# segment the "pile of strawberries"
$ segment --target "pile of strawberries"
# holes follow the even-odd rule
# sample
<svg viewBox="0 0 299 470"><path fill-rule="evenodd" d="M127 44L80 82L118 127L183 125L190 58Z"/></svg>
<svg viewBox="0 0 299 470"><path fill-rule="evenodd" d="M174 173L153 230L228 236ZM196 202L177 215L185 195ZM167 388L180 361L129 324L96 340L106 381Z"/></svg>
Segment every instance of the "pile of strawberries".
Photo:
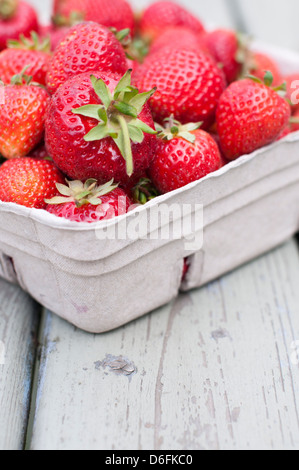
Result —
<svg viewBox="0 0 299 470"><path fill-rule="evenodd" d="M299 73L285 78L274 60L258 51L252 50L249 41L234 31L221 29L208 31L199 19L173 1L157 1L137 16L126 0L55 0L51 26L40 25L36 12L24 1L0 0L0 101L0 153L3 157L0 169L0 200L45 210L57 216L76 221L93 222L124 214L135 204L144 204L156 196L175 190L218 170L229 162L269 144L298 129L299 106L290 102Z"/></svg>

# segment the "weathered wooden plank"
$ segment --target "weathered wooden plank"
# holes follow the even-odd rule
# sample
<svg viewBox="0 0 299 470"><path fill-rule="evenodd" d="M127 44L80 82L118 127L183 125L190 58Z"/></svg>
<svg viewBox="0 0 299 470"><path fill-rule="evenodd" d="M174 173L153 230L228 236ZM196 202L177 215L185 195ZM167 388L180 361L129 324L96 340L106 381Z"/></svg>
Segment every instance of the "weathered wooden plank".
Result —
<svg viewBox="0 0 299 470"><path fill-rule="evenodd" d="M34 363L36 345L35 340L38 324L38 307L32 299L19 288L0 279L0 424L0 450L18 450L23 448L25 439L30 399L32 374Z"/></svg>
<svg viewBox="0 0 299 470"><path fill-rule="evenodd" d="M34 450L43 449L149 449L176 450L199 449L296 449L299 445L299 369L298 365L299 339L299 258L296 244L294 240L282 247L204 288L181 296L173 303L116 331L97 336L77 330L62 320L47 312L42 337L43 350L39 372L32 433L28 447Z"/></svg>

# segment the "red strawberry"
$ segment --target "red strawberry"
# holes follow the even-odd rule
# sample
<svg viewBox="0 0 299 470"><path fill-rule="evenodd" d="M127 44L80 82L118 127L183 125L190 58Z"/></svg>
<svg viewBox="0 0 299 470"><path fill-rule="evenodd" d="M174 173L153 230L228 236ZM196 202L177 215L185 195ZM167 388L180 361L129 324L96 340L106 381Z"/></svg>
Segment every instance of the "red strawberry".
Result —
<svg viewBox="0 0 299 470"><path fill-rule="evenodd" d="M138 90L130 85L131 81L131 75L128 71L119 82L119 76L115 76L96 73L96 76L89 73L83 74L73 78L60 87L52 99L46 119L46 146L49 153L59 168L67 174L70 178L83 181L90 178L95 178L101 184L113 178L117 182L125 184L132 178L138 177L148 167L154 156L156 145L156 139L152 117L148 106L146 102L153 92L138 94Z"/></svg>
<svg viewBox="0 0 299 470"><path fill-rule="evenodd" d="M64 179L62 174L53 163L47 160L24 157L4 162L0 169L0 200L4 202L10 202L32 208L44 209L47 205L44 200L46 198L51 198L57 194L56 183L63 183Z"/></svg>
<svg viewBox="0 0 299 470"><path fill-rule="evenodd" d="M147 57L144 63L138 69L134 78L140 91L157 87L157 91L149 102L156 121L161 123L166 118L173 114L175 119L183 123L203 121L203 127L208 128L213 122L217 105L220 97L225 88L226 84L223 73L212 59L202 52L196 52L187 47L176 50L164 47L161 51Z"/></svg>
<svg viewBox="0 0 299 470"><path fill-rule="evenodd" d="M228 83L230 83L237 79L241 71L241 65L238 59L238 54L240 46L237 35L234 31L222 29L218 29L206 34L204 38L207 47L210 53L217 63L221 63Z"/></svg>
<svg viewBox="0 0 299 470"><path fill-rule="evenodd" d="M275 91L261 82L245 79L233 83L227 88L220 99L217 111L217 127L222 150L226 158L230 160L234 160L242 155L249 154L254 151L275 141L284 128L287 126L290 116L290 105ZM267 78L268 85L271 85L271 79Z"/></svg>
<svg viewBox="0 0 299 470"><path fill-rule="evenodd" d="M200 50L201 51L210 54L210 52L205 42L205 33L199 34L185 27L176 26L174 27L168 28L157 37L152 43L150 47L150 54L153 54L157 52L166 47L170 47L174 49L179 49L183 47L191 48L196 51Z"/></svg>
<svg viewBox="0 0 299 470"><path fill-rule="evenodd" d="M294 113L298 111L299 109L299 73L295 73L284 77L284 81L286 82L287 88L287 98L291 101L292 105L292 112Z"/></svg>
<svg viewBox="0 0 299 470"><path fill-rule="evenodd" d="M96 222L103 220L107 220L127 213L129 208L132 203L124 191L113 184L113 180L102 186L97 186L97 181L92 179L86 181L84 185L81 181L69 181L68 186L57 184L56 187L62 196L57 196L52 199L45 201L48 202L47 211L59 217L65 218L72 221L89 223Z"/></svg>
<svg viewBox="0 0 299 470"><path fill-rule="evenodd" d="M262 53L256 52L251 52L247 61L247 72L253 75L263 81L266 71L270 71L273 77L273 86L279 86L283 81L282 75L279 68L278 64L271 58L267 55Z"/></svg>
<svg viewBox="0 0 299 470"><path fill-rule="evenodd" d="M57 26L50 24L52 25L44 26L40 26L39 31L40 36L45 39L49 38L50 41L51 51L55 51L56 48L65 37L66 37L70 30L70 27L67 26L63 27L55 27Z"/></svg>
<svg viewBox="0 0 299 470"><path fill-rule="evenodd" d="M108 27L115 27L118 31L129 28L133 33L134 29L134 13L129 3L125 0L59 0L54 2L54 21L61 24L73 25L74 22L83 21L93 21Z"/></svg>
<svg viewBox="0 0 299 470"><path fill-rule="evenodd" d="M1 130L0 137L0 153L7 159L26 156L37 146L42 139L44 134L44 129L45 115L50 99L48 94L45 89L39 86L31 85L29 79L24 84L24 76L20 75L15 77L11 85L4 86L4 103L0 108L0 126Z"/></svg>
<svg viewBox="0 0 299 470"><path fill-rule="evenodd" d="M0 53L0 78L4 83L9 84L12 78L23 70L27 65L26 74L32 77L33 81L43 85L46 85L46 76L48 68L48 64L51 57L49 41L39 42L39 39L36 33L32 32L31 41L23 36L20 37L20 41L12 40L7 42L9 47Z"/></svg>
<svg viewBox="0 0 299 470"><path fill-rule="evenodd" d="M204 31L204 27L201 22L183 7L171 1L158 1L153 3L143 12L140 24L140 34L151 41L155 39L169 27L182 26L192 30L197 33L201 33Z"/></svg>
<svg viewBox="0 0 299 470"><path fill-rule="evenodd" d="M125 53L122 46L113 33L105 27L94 22L85 22L77 25L70 29L69 33L56 49L49 65L49 70L47 76L47 86L50 93L54 93L59 87L63 83L70 78L82 73L96 70L100 72L109 72L123 74L127 71L127 61Z"/></svg>
<svg viewBox="0 0 299 470"><path fill-rule="evenodd" d="M207 132L198 129L199 124L189 124L182 126L177 122L170 119L166 129L161 128L156 156L151 165L149 171L150 177L154 184L161 193L167 193L200 179L208 174L217 170L222 166L221 156L217 145L215 141Z"/></svg>
<svg viewBox="0 0 299 470"><path fill-rule="evenodd" d="M8 39L18 39L21 34L27 37L30 36L31 31L38 31L38 20L36 12L33 7L24 1L11 0L0 1L0 50L6 49Z"/></svg>

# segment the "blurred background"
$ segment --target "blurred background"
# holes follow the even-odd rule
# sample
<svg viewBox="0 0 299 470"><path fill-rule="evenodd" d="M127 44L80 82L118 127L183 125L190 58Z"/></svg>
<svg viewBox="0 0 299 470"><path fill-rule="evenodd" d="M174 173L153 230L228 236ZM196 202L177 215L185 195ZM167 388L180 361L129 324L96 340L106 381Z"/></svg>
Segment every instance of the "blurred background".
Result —
<svg viewBox="0 0 299 470"><path fill-rule="evenodd" d="M186 7L201 18L206 23L235 28L241 31L249 33L256 38L275 45L289 48L295 50L299 50L299 33L298 28L299 8L299 4L298 0L264 0L209 0L208 2L204 0L178 0L178 3ZM37 8L44 23L48 22L50 17L53 0L26 0ZM130 2L136 10L140 10L151 3L154 3L150 0L131 0Z"/></svg>

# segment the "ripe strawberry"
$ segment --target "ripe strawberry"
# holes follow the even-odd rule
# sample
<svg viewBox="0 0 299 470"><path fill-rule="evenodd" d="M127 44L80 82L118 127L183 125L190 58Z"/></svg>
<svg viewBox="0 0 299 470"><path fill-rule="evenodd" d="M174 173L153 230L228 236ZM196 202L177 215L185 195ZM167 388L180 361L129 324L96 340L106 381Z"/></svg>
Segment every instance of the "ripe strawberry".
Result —
<svg viewBox="0 0 299 470"><path fill-rule="evenodd" d="M44 88L30 84L30 77L27 77L22 74L13 78L12 84L4 86L4 103L0 108L0 126L1 130L0 137L0 152L6 159L21 157L28 155L32 149L36 147L43 138L44 130L45 115L50 99L48 94ZM27 82L24 82L24 77L26 77Z"/></svg>
<svg viewBox="0 0 299 470"><path fill-rule="evenodd" d="M12 40L8 42L8 48L4 50L0 53L0 78L4 83L9 84L12 78L23 70L27 65L26 74L32 77L33 81L43 85L46 85L46 75L48 68L48 64L51 57L49 41L40 42L36 33L32 32L30 40L21 35L20 41Z"/></svg>
<svg viewBox="0 0 299 470"><path fill-rule="evenodd" d="M187 47L176 51L170 47L147 57L143 64L138 69L134 78L140 91L157 87L157 92L149 101L155 120L160 123L166 118L173 114L175 119L183 123L203 121L203 128L208 128L213 122L218 101L226 85L223 73L212 59L202 52L196 52Z"/></svg>
<svg viewBox="0 0 299 470"><path fill-rule="evenodd" d="M154 184L161 193L167 193L200 179L208 174L217 170L222 166L221 156L217 145L214 139L205 131L198 129L200 124L193 123L181 126L179 122L169 119L167 129L160 128L158 147L155 158L150 166L149 173L150 177Z"/></svg>
<svg viewBox="0 0 299 470"><path fill-rule="evenodd" d="M299 110L299 73L294 73L284 77L284 81L286 82L287 88L287 98L291 101L292 105L292 112L295 113Z"/></svg>
<svg viewBox="0 0 299 470"><path fill-rule="evenodd" d="M248 73L253 75L263 81L266 71L270 71L273 77L273 86L279 86L283 82L283 78L278 65L274 60L265 54L257 52L251 52L247 61L247 65L246 65Z"/></svg>
<svg viewBox="0 0 299 470"><path fill-rule="evenodd" d="M153 54L157 52L166 47L170 47L174 49L179 49L183 47L188 47L196 51L200 50L201 51L210 54L210 52L205 42L205 33L199 34L185 27L177 26L168 28L157 37L151 44L149 53Z"/></svg>
<svg viewBox="0 0 299 470"><path fill-rule="evenodd" d="M31 208L44 209L47 205L44 200L46 198L51 198L57 194L56 183L63 183L64 179L62 174L53 163L47 160L25 157L17 159L11 160L4 162L0 169L0 200L4 202L11 202Z"/></svg>
<svg viewBox="0 0 299 470"><path fill-rule="evenodd" d="M171 1L158 1L151 4L143 13L140 22L140 34L151 41L155 39L169 27L182 26L187 28L199 34L204 31L204 27L202 23L188 11L181 6Z"/></svg>
<svg viewBox="0 0 299 470"><path fill-rule="evenodd" d="M125 0L59 0L54 2L54 21L59 24L66 25L72 25L76 22L81 21L93 21L108 27L114 27L119 31L128 28L133 32L134 30L134 13L129 3Z"/></svg>
<svg viewBox="0 0 299 470"><path fill-rule="evenodd" d="M12 0L1 0L0 5L0 50L6 49L8 39L18 39L21 34L27 37L30 36L31 31L38 31L38 20L36 12L33 7L24 1Z"/></svg>
<svg viewBox="0 0 299 470"><path fill-rule="evenodd" d="M267 74L265 82L268 86L257 79L256 80L246 79L235 82L227 88L220 99L216 115L217 127L220 140L220 144L225 157L230 160L234 160L242 155L249 154L254 151L275 141L284 128L287 126L290 116L290 106L287 101L280 96L275 90L270 88L272 81L271 75Z"/></svg>
<svg viewBox="0 0 299 470"><path fill-rule="evenodd" d="M130 85L131 81L131 75L128 71L121 80L119 76L96 73L96 76L86 73L73 78L60 87L52 99L46 118L46 146L49 154L60 169L73 179L84 181L90 178L95 178L99 184L104 183L113 178L116 182L126 184L132 178L138 177L148 167L154 156L156 145L156 139L153 120L148 106L146 102L155 90L142 94L138 94L138 90Z"/></svg>
<svg viewBox="0 0 299 470"><path fill-rule="evenodd" d="M54 93L59 87L63 83L70 78L82 73L96 70L100 72L109 72L123 74L127 71L127 61L125 53L120 43L112 32L105 27L94 22L85 22L77 25L70 29L69 33L55 50L52 60L50 62L47 77L47 86L50 93Z"/></svg>
<svg viewBox="0 0 299 470"><path fill-rule="evenodd" d="M113 180L102 186L97 186L97 180L91 179L83 183L79 181L68 181L68 186L57 184L57 189L62 196L56 196L51 199L45 201L48 203L46 210L50 213L63 218L73 221L91 223L110 219L127 213L129 208L132 203L124 191L113 184Z"/></svg>
<svg viewBox="0 0 299 470"><path fill-rule="evenodd" d="M238 56L240 45L237 35L234 31L222 29L218 29L213 31L206 34L204 38L205 43L210 53L217 63L222 63L223 71L226 77L227 82L230 83L237 79L241 71L241 65L238 60Z"/></svg>

